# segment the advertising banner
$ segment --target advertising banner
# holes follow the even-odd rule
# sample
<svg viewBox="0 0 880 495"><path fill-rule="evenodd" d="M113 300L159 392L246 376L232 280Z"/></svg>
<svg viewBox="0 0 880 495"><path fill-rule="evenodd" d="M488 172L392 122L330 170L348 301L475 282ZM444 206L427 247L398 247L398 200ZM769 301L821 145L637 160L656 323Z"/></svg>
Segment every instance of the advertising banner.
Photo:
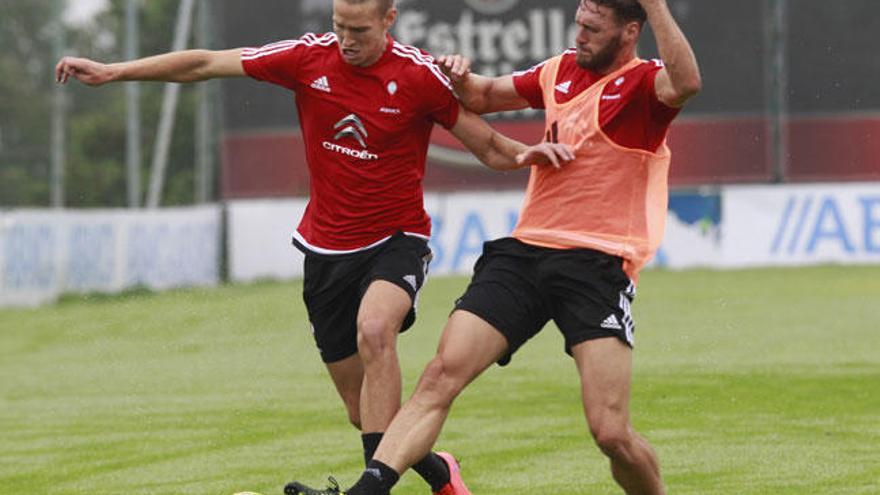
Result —
<svg viewBox="0 0 880 495"><path fill-rule="evenodd" d="M471 275L473 266L482 251L483 242L509 235L517 223L519 211L524 198L524 192L485 192L475 193L431 194L426 197L426 207L432 219L433 234L430 244L434 257L429 270L432 275Z"/></svg>
<svg viewBox="0 0 880 495"><path fill-rule="evenodd" d="M852 264L880 262L880 183L860 184L829 184L794 186L730 187L724 190L722 207L724 216L723 260L726 266L779 266L829 263Z"/></svg>
<svg viewBox="0 0 880 495"><path fill-rule="evenodd" d="M238 282L251 282L263 279L288 279L302 276L303 255L292 245L292 235L304 212L307 202L304 198L295 200L250 200L227 202L227 243L229 279Z"/></svg>
<svg viewBox="0 0 880 495"><path fill-rule="evenodd" d="M721 197L719 192L712 190L701 192L677 193L670 195L665 234L660 248L649 267L680 269L698 267L716 267L720 261L722 249L721 242L722 223L721 210Z"/></svg>
<svg viewBox="0 0 880 495"><path fill-rule="evenodd" d="M156 290L187 286L216 285L219 281L221 216L219 206L163 210L159 212L130 212L122 210L75 211L19 210L0 214L0 305L35 305L51 301L63 293L118 292L129 288L144 287Z"/></svg>
<svg viewBox="0 0 880 495"><path fill-rule="evenodd" d="M481 253L484 242L509 235L515 226L524 197L524 192L503 192L486 191L477 193L426 194L425 207L432 219L432 237L430 241L433 257L430 267L430 275L470 275L474 264ZM291 236L305 208L306 200L241 200L228 203L228 243L230 279L234 281L251 281L261 279L284 279L302 276L302 255L291 243ZM665 240L655 259L654 266L681 268L697 266L717 266L720 258L720 197L716 192L677 194L671 198Z"/></svg>
<svg viewBox="0 0 880 495"><path fill-rule="evenodd" d="M292 245L291 237L307 205L306 200L242 200L228 202L228 221L227 242L229 257L229 274L231 281L248 282L263 279L285 279L301 277L303 273L303 255ZM428 194L425 199L426 209L431 217L433 234L430 243L434 257L429 268L432 275L468 274L481 251L483 242L509 234L516 222L523 195L519 192L494 193Z"/></svg>

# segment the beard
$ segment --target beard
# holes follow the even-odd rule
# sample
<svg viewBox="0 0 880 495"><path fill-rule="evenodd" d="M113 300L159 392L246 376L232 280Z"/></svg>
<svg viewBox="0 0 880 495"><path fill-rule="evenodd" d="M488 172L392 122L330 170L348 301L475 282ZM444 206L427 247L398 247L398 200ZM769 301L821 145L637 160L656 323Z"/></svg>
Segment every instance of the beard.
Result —
<svg viewBox="0 0 880 495"><path fill-rule="evenodd" d="M605 72L616 61L622 42L622 35L619 34L613 38L603 47L588 60L583 53L578 52L576 62L581 68L600 73Z"/></svg>

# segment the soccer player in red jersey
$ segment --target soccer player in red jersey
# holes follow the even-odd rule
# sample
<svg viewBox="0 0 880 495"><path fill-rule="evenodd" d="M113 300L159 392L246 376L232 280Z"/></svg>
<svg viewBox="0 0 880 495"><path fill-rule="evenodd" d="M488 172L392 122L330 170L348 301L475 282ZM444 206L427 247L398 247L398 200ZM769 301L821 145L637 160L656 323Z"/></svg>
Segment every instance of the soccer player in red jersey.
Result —
<svg viewBox="0 0 880 495"><path fill-rule="evenodd" d="M666 0L581 0L576 18L579 27L575 47L526 72L495 78L468 74L469 63L459 56L443 57L440 64L449 70L464 106L480 113L535 107L545 109L546 141L571 144L576 157L558 170L533 166L519 222L510 237L486 243L472 280L447 322L437 354L424 371L413 395L396 414L367 469L346 495L387 495L405 469L431 449L458 394L493 363L506 364L517 350L553 319L564 336L566 352L572 356L580 377L582 403L589 429L597 445L610 461L613 478L628 495L661 495L665 493L657 457L648 442L631 425L629 410L632 356L635 326L630 312L639 272L660 246L667 209L667 175L671 155L665 141L669 125L686 101L701 89L701 78L694 53L669 11ZM645 20L650 21L663 62L640 60L635 51ZM510 485L505 492L514 494L535 492L527 487ZM309 495L332 494L339 490L299 490ZM582 493L574 487L564 493Z"/></svg>
<svg viewBox="0 0 880 495"><path fill-rule="evenodd" d="M311 178L310 202L292 241L305 253L304 297L317 346L352 422L362 433L365 460L370 461L385 429L400 406L401 377L395 342L398 334L413 324L418 293L424 283L431 254L427 241L432 227L423 205L422 181L432 124L438 123L451 131L488 167L505 170L537 163L556 165L573 157L568 146L545 143L529 147L499 135L475 114L460 108L449 81L427 53L397 42L387 33L398 15L393 0L333 0L333 32L322 35L306 34L300 38L263 46L222 51L188 50L111 65L66 56L56 67L56 79L62 84L72 77L88 85L137 80L192 82L215 78L248 76L288 88L295 93ZM452 456L429 453L413 466L437 493L456 481L457 466Z"/></svg>

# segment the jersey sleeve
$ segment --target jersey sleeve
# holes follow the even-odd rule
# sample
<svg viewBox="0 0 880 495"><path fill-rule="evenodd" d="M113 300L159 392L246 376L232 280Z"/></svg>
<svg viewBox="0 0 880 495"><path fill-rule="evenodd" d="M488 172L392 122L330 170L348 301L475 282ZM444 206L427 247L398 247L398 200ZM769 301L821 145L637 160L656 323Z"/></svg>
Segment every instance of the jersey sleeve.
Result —
<svg viewBox="0 0 880 495"><path fill-rule="evenodd" d="M540 80L541 72L546 62L541 63L525 71L517 72L513 73L513 80L514 86L518 94L527 101L532 108L537 109L545 109L543 95L543 91L541 87Z"/></svg>
<svg viewBox="0 0 880 495"><path fill-rule="evenodd" d="M664 126L668 125L679 113L681 109L668 106L659 100L656 93L655 84L656 77L659 72L665 66L661 60L654 59L650 61L651 67L642 80L643 82L642 87L647 99L651 117L654 122L659 125Z"/></svg>
<svg viewBox="0 0 880 495"><path fill-rule="evenodd" d="M425 110L432 120L447 129L454 127L459 117L460 105L453 92L451 84L448 79L437 66L432 63L427 68L424 75L424 82L425 84L423 93L425 100Z"/></svg>
<svg viewBox="0 0 880 495"><path fill-rule="evenodd" d="M272 83L292 90L296 89L299 71L303 60L309 47L315 44L315 36L310 33L298 39L281 41L256 48L245 48L241 54L242 65L247 75L257 80Z"/></svg>

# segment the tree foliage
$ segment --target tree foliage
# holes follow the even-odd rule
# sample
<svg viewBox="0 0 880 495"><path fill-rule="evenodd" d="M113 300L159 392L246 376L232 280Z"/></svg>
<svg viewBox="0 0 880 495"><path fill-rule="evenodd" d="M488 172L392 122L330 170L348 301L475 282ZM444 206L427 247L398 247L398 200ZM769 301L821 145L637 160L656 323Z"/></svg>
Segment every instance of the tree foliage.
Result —
<svg viewBox="0 0 880 495"><path fill-rule="evenodd" d="M48 204L49 200L49 132L51 96L51 79L48 56L52 50L51 30L48 25L51 18L51 0L34 0L26 2L3 1L0 5L0 74L0 205L31 205Z"/></svg>
<svg viewBox="0 0 880 495"><path fill-rule="evenodd" d="M52 111L53 69L57 61L52 46L55 29L52 0L0 1L0 71L0 207L48 206L49 200L50 127ZM65 187L66 207L123 207L127 205L126 156L126 111L124 86L116 83L93 89L72 81L65 89L67 104ZM121 61L124 56L125 0L111 0L106 9L84 25L66 25L66 54L86 57L105 62ZM181 92L162 203L166 205L189 204L193 199L194 128L195 90L185 85ZM168 51L172 43L179 0L140 0L139 5L140 33L140 56L146 56ZM164 86L160 83L141 83L142 144L141 199L146 193Z"/></svg>

